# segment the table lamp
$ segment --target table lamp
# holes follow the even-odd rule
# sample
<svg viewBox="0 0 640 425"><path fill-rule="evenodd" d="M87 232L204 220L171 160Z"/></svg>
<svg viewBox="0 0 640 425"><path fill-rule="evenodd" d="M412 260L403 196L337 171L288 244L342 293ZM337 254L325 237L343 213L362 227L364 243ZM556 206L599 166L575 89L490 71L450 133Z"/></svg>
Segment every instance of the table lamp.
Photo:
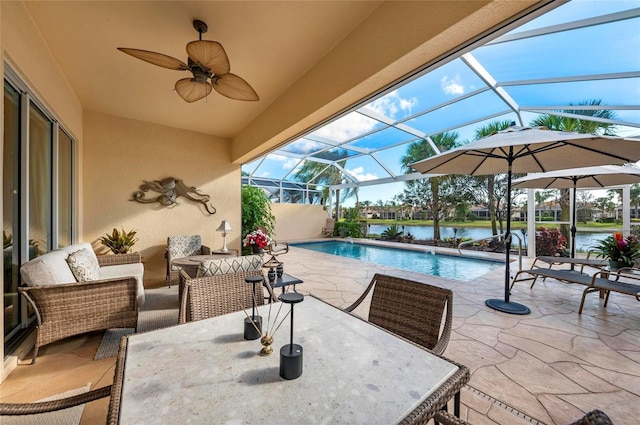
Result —
<svg viewBox="0 0 640 425"><path fill-rule="evenodd" d="M223 219L220 225L216 230L217 232L221 232L223 236L223 246L221 250L221 252L228 252L228 249L226 243L226 237L228 233L232 230L230 225L228 221L225 219Z"/></svg>

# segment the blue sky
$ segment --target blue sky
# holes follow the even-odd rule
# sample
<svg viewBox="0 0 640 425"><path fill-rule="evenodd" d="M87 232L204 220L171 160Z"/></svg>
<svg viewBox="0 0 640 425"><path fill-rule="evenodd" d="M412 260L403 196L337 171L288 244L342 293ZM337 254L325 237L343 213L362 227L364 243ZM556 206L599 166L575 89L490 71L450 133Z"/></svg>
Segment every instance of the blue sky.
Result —
<svg viewBox="0 0 640 425"><path fill-rule="evenodd" d="M527 80L640 71L640 17L612 23L537 37L483 46L470 53L499 83ZM358 139L362 135L385 126L361 113L353 112L317 130L288 148L290 152L309 154L326 145L322 141L329 140L338 143L349 141L342 149L364 152L376 151L375 156L365 155L347 160L345 168L355 179L362 181L390 177L384 166L395 175L404 174L400 161L408 146L406 142L415 141L415 136L393 128ZM394 121L402 120L485 87L484 82L459 58L448 63L364 106L367 115L376 114ZM615 110L617 120L640 124L640 77L620 79L505 86L507 92L521 108L562 105L600 98L604 104L636 107L631 110ZM409 119L405 124L426 134L456 128L460 141L473 141L475 129L492 120L517 120L515 113L500 114L508 109L490 90ZM640 8L640 1L588 1L574 0L516 29L514 33L632 9ZM281 151L247 165L242 169L258 177L291 178L300 159L290 157ZM404 189L404 183L360 187L358 198L374 202L390 200ZM619 136L639 136L640 129L620 126L617 130ZM462 125L488 115L499 115L489 120L466 126ZM522 113L525 126L536 114ZM346 205L355 203L353 198Z"/></svg>

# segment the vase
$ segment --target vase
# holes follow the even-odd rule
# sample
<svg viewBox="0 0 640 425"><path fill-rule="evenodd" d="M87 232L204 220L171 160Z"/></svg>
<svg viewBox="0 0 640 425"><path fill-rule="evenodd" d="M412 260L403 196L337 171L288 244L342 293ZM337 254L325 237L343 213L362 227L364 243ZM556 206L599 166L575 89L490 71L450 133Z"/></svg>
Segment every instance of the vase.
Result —
<svg viewBox="0 0 640 425"><path fill-rule="evenodd" d="M631 267L631 264L628 263L623 261L609 260L609 268L612 270L617 270L622 268Z"/></svg>
<svg viewBox="0 0 640 425"><path fill-rule="evenodd" d="M257 245L253 244L254 245L251 245L253 255L254 254L263 254L264 252L263 248L262 248Z"/></svg>

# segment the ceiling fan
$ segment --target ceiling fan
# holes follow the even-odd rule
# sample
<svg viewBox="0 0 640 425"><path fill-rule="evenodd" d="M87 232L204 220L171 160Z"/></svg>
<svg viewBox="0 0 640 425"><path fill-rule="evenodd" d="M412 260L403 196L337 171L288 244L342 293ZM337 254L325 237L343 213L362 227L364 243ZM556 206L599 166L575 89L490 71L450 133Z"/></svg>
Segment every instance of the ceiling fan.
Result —
<svg viewBox="0 0 640 425"><path fill-rule="evenodd" d="M188 63L186 64L180 60L160 53L137 49L118 47L119 50L132 56L155 65L174 70L189 71L193 74L193 78L186 78L178 80L175 85L175 90L181 98L190 103L206 97L214 89L222 95L236 100L255 101L259 100L257 93L244 79L230 72L230 62L222 45L215 41L202 40L202 34L209 30L205 22L198 20L193 20L193 26L199 34L199 40L187 43L186 48L188 56Z"/></svg>

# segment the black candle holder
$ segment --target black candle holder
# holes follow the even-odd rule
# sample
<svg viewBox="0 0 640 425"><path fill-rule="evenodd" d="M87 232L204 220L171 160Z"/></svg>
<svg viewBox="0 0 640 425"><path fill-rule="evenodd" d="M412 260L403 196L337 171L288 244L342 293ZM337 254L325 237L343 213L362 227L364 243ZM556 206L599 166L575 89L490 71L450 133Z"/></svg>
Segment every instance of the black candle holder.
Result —
<svg viewBox="0 0 640 425"><path fill-rule="evenodd" d="M244 319L244 339L249 340L253 340L261 338L262 334L262 317L256 314L256 301L255 297L256 289L256 283L263 283L263 276L245 276L245 282L252 284L252 312L251 316Z"/></svg>
<svg viewBox="0 0 640 425"><path fill-rule="evenodd" d="M301 345L293 343L293 321L294 305L303 301L304 297L302 294L293 292L280 295L279 300L284 303L290 304L290 313L291 317L290 322L290 343L281 347L280 352L280 377L289 380L296 379L302 375L303 367L303 348Z"/></svg>
<svg viewBox="0 0 640 425"><path fill-rule="evenodd" d="M281 278L283 274L283 264L281 261L276 267L276 276L279 278Z"/></svg>

